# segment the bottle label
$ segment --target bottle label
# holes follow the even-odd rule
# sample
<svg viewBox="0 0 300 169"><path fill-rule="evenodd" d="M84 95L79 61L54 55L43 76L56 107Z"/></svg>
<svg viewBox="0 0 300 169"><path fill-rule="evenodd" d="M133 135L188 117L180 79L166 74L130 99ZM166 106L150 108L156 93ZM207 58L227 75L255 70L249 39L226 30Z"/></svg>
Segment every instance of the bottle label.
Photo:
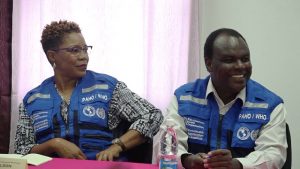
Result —
<svg viewBox="0 0 300 169"><path fill-rule="evenodd" d="M161 159L159 165L159 169L177 169L177 161L175 160L167 160Z"/></svg>

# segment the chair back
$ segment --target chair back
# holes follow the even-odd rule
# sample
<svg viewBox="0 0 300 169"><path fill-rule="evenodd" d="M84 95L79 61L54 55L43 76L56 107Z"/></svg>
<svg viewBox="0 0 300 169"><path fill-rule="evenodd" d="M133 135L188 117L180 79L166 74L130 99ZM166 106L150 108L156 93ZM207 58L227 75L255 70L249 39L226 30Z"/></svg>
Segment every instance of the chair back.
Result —
<svg viewBox="0 0 300 169"><path fill-rule="evenodd" d="M284 169L291 169L292 161L292 152L291 137L289 127L289 126L286 122L286 135L288 147L287 150L287 156L286 161L283 167L281 168Z"/></svg>
<svg viewBox="0 0 300 169"><path fill-rule="evenodd" d="M140 145L137 146L129 150L125 151L126 157L127 157L129 162L142 163L147 163L151 164L152 162L152 157L153 143L153 139L150 139ZM125 133L126 133L129 128L131 124L131 123L124 121L120 123L117 128L113 130L113 134L116 139Z"/></svg>

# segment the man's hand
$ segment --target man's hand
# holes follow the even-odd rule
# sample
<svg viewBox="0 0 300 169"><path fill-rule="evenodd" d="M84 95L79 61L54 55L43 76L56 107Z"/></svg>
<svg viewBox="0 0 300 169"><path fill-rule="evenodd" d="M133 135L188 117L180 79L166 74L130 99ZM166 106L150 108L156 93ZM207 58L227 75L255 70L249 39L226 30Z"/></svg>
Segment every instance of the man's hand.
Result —
<svg viewBox="0 0 300 169"><path fill-rule="evenodd" d="M208 156L204 153L200 153L196 154L192 154L186 155L186 158L185 156L182 162L183 167L186 169L204 169L204 164L203 160Z"/></svg>
<svg viewBox="0 0 300 169"><path fill-rule="evenodd" d="M106 161L112 161L117 158L118 158L121 152L122 152L122 148L118 145L116 144L111 145L108 149L107 149L100 152L96 154L96 158L97 160Z"/></svg>
<svg viewBox="0 0 300 169"><path fill-rule="evenodd" d="M242 167L238 160L232 158L231 152L229 150L225 149L217 149L219 150L215 150L208 153L208 157L204 160L204 166L205 168L216 169L222 168L227 169L241 169Z"/></svg>

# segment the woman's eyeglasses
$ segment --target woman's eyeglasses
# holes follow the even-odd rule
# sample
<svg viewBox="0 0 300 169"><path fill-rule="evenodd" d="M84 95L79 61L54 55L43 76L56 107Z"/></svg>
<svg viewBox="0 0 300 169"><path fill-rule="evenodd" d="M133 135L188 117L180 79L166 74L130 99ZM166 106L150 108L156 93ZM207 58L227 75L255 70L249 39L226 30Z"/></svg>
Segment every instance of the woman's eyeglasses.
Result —
<svg viewBox="0 0 300 169"><path fill-rule="evenodd" d="M86 46L74 46L63 48L53 49L53 51L58 51L63 50L73 54L73 55L77 55L76 56L80 54L81 54L82 50L84 53L85 54L89 54L91 51L93 46L88 46L84 45Z"/></svg>

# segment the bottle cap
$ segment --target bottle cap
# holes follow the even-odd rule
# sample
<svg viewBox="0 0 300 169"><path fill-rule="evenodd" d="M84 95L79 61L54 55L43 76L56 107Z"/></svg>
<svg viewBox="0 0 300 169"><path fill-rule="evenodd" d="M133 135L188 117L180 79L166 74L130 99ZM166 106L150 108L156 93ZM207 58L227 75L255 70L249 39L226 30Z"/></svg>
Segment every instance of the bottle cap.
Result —
<svg viewBox="0 0 300 169"><path fill-rule="evenodd" d="M164 122L167 127L174 127L175 126L175 122L174 121L170 119L166 119L165 122Z"/></svg>

